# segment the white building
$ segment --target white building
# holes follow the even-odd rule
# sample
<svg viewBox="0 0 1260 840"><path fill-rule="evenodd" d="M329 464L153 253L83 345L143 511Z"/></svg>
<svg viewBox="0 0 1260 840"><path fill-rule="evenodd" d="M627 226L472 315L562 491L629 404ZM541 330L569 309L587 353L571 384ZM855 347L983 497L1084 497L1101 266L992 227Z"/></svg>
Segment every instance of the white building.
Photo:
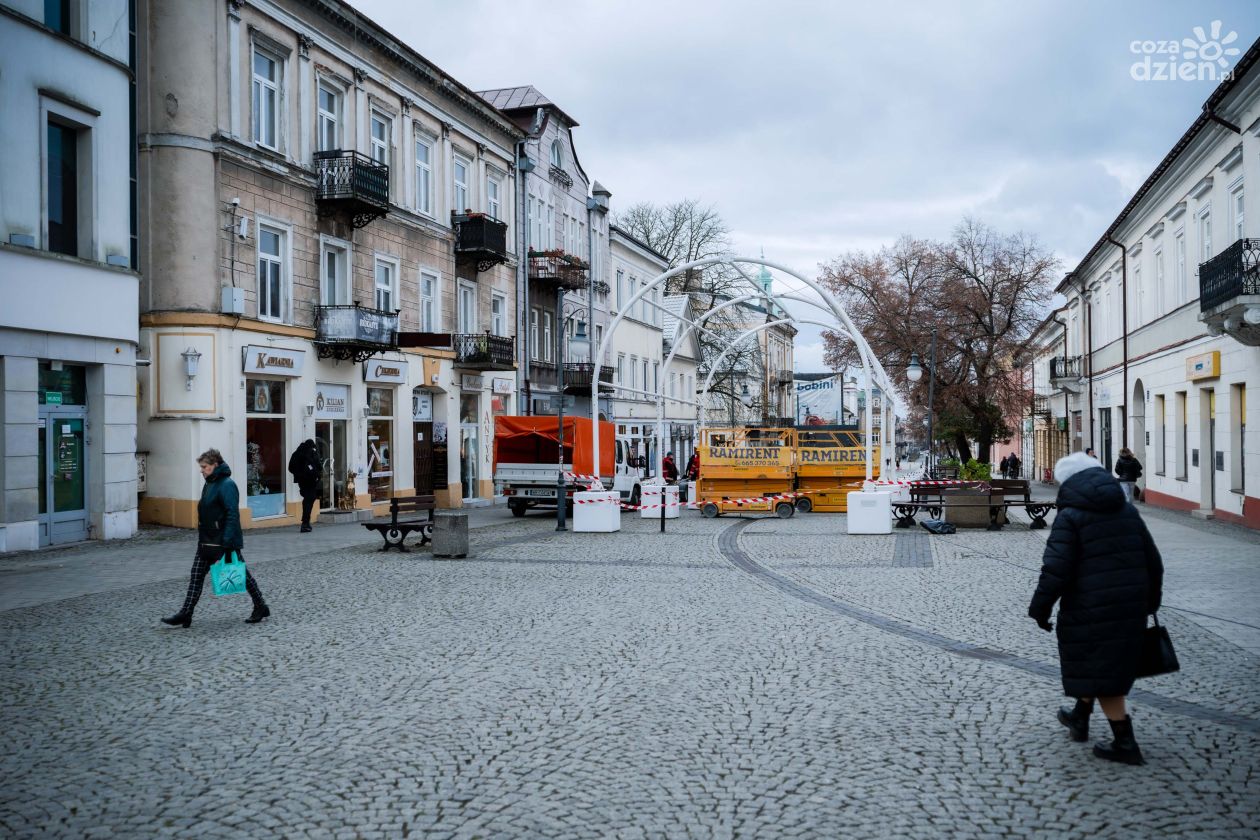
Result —
<svg viewBox="0 0 1260 840"><path fill-rule="evenodd" d="M1260 404L1246 395L1260 387L1260 67L1259 41L1241 57L1231 77L1218 86L1194 121L1058 290L1068 297L1060 325L1048 320L1038 335L1043 354L1053 352L1048 371L1040 363L1035 372L1055 387L1046 397L1043 427L1050 433L1065 429L1072 451L1093 447L1110 469L1121 447L1130 447L1144 467L1143 486L1147 503L1260 527Z"/></svg>
<svg viewBox="0 0 1260 840"><path fill-rule="evenodd" d="M673 295L664 297L665 312L662 329L663 351L667 359L672 351L674 357L662 375L667 399L665 405L667 443L666 451L673 451L680 471L684 469L697 444L697 432L699 420L699 409L696 391L701 349L695 330L687 331L686 322L695 320L689 295Z"/></svg>
<svg viewBox="0 0 1260 840"><path fill-rule="evenodd" d="M5 153L0 163L0 435L0 552L87 539L131 537L137 527L136 378L138 279L132 267L135 250L133 130L130 121L133 63L129 48L129 3L125 0L60 3L0 0L0 100L4 107L0 136Z"/></svg>
<svg viewBox="0 0 1260 840"><path fill-rule="evenodd" d="M624 312L624 317L612 339L610 363L616 388L612 405L612 419L617 427L617 437L626 443L631 457L647 456L646 464L654 464L656 455L654 440L663 353L663 328L665 311L662 302L663 290L658 286L633 305L628 302L634 295L667 269L668 259L613 224L610 229L611 310L615 314Z"/></svg>

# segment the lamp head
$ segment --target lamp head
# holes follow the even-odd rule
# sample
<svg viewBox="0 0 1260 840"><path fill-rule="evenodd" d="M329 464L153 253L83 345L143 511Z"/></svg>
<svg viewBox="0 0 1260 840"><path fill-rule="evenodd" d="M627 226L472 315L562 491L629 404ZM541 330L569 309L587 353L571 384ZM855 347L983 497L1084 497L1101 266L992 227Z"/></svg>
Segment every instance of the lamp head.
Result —
<svg viewBox="0 0 1260 840"><path fill-rule="evenodd" d="M906 371L907 378L911 382L918 382L922 378L923 370L918 355L912 353L911 359Z"/></svg>

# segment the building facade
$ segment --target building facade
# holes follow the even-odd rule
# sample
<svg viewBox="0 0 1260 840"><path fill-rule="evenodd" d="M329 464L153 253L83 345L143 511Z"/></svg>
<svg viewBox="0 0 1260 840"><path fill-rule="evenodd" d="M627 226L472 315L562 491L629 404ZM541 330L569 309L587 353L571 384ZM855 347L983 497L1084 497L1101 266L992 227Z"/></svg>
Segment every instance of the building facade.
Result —
<svg viewBox="0 0 1260 840"><path fill-rule="evenodd" d="M136 375L138 277L134 270L134 130L130 119L134 74L129 40L132 6L127 0L62 3L1 0L0 11L0 99L5 105L0 131L6 153L0 165L0 424L0 553L88 539L130 538L137 528Z"/></svg>
<svg viewBox="0 0 1260 840"><path fill-rule="evenodd" d="M391 497L433 493L442 507L487 501L493 492L491 469L494 415L517 412L515 382L516 146L524 134L485 101L343 3L332 0L262 0L195 3L148 0L140 3L139 173L145 187L139 206L143 232L140 344L153 363L140 382L140 446L151 453L141 515L146 520L188 527L195 522L200 480L192 460L210 446L221 450L243 489L245 527L295 523L301 499L286 470L288 456L305 438L317 441L323 463L323 513L384 511Z"/></svg>
<svg viewBox="0 0 1260 840"><path fill-rule="evenodd" d="M663 325L667 312L662 302L663 289L659 286L651 290L640 300L631 304L630 299L646 287L656 277L667 270L668 259L618 227L612 226L610 232L610 262L612 311L624 317L612 339L609 363L613 373L614 395L611 418L616 425L616 436L622 440L631 458L645 457L648 470L655 469L658 397L662 392L660 380L664 349Z"/></svg>
<svg viewBox="0 0 1260 840"><path fill-rule="evenodd" d="M669 295L663 301L665 311L662 329L663 351L667 359L673 352L673 358L662 377L666 397L665 410L668 443L666 452L673 451L680 471L684 469L698 442L699 407L697 395L697 379L701 354L700 345L694 330L688 332L687 323L695 320L690 297L685 295Z"/></svg>
<svg viewBox="0 0 1260 840"><path fill-rule="evenodd" d="M557 414L561 394L567 396L564 412L590 416L591 357L575 358L568 341L582 332L595 348L608 328L609 288L602 278L609 260L609 226L607 217L611 193L589 178L580 164L572 134L578 123L532 86L480 91L481 97L510 117L526 135L518 150L523 174L518 216L523 220L517 246L529 256L519 267L517 286L520 310L518 355L520 402L525 414Z"/></svg>
<svg viewBox="0 0 1260 840"><path fill-rule="evenodd" d="M1260 528L1260 407L1246 396L1260 386L1260 156L1260 45L1258 41L1241 57L1230 78L1220 84L1193 123L1077 267L1058 286L1068 300L1060 316L1064 333L1046 374L1056 393L1047 395L1047 425L1056 431L1064 425L1072 451L1092 447L1110 469L1121 447L1129 447L1145 467L1141 485L1146 502ZM1043 356L1055 346L1056 327L1046 324L1041 332Z"/></svg>

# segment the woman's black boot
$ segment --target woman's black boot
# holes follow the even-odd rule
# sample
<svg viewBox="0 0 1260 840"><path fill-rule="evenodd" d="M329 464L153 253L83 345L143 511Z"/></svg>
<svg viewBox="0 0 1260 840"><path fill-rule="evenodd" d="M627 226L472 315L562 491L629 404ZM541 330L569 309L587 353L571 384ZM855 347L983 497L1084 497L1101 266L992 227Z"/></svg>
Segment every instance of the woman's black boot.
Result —
<svg viewBox="0 0 1260 840"><path fill-rule="evenodd" d="M270 612L269 607L265 604L255 606L249 618L246 619L246 623L258 623L270 616Z"/></svg>
<svg viewBox="0 0 1260 840"><path fill-rule="evenodd" d="M1113 741L1109 743L1102 741L1094 743L1093 751L1096 756L1111 761L1133 765L1141 765L1145 763L1140 750L1134 737L1131 717L1127 716L1121 721L1109 720L1113 735Z"/></svg>
<svg viewBox="0 0 1260 840"><path fill-rule="evenodd" d="M1069 729L1069 733L1072 740L1078 742L1088 741L1089 720L1093 710L1093 701L1088 701L1077 699L1074 707L1061 706L1057 713L1058 720Z"/></svg>
<svg viewBox="0 0 1260 840"><path fill-rule="evenodd" d="M180 626L187 629L191 625L192 613L183 611L172 616L161 619L162 623L172 626Z"/></svg>

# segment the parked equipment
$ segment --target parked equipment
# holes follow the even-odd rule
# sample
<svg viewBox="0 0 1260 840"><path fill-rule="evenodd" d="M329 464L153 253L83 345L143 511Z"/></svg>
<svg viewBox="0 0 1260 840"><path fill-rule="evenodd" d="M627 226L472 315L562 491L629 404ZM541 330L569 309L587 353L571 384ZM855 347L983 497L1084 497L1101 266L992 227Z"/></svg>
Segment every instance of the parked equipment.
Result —
<svg viewBox="0 0 1260 840"><path fill-rule="evenodd" d="M795 489L803 493L796 501L797 511L847 512L849 492L861 489L866 476L866 450L861 431L854 427L824 426L801 426L796 429ZM874 459L873 478L879 479L881 459L879 447L874 447L872 454Z"/></svg>
<svg viewBox="0 0 1260 840"><path fill-rule="evenodd" d="M712 518L724 512L741 511L773 512L781 518L789 518L797 511L793 503L795 430L788 428L719 428L705 430L699 446L701 469L701 477L695 484L695 500L704 516ZM758 501L733 501L754 499Z"/></svg>

